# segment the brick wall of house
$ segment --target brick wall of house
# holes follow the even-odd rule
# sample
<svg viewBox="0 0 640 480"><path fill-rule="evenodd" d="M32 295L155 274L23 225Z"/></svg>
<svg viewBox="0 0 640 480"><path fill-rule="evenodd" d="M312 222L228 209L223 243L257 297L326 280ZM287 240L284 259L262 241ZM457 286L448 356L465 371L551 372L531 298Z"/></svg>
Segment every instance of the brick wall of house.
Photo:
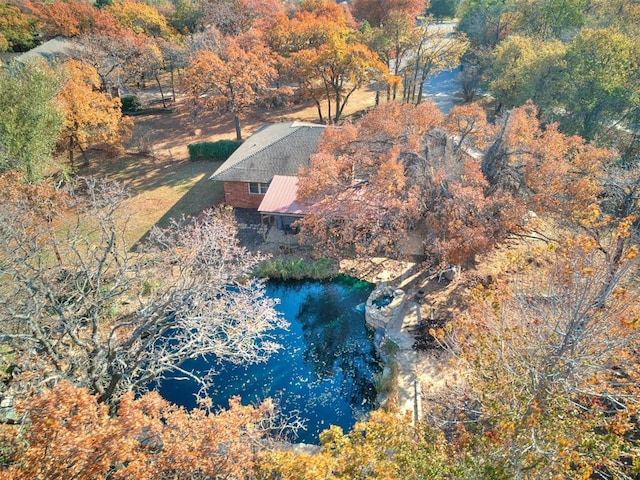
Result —
<svg viewBox="0 0 640 480"><path fill-rule="evenodd" d="M241 208L258 208L264 197L262 194L249 194L249 185L245 182L224 182L225 204Z"/></svg>

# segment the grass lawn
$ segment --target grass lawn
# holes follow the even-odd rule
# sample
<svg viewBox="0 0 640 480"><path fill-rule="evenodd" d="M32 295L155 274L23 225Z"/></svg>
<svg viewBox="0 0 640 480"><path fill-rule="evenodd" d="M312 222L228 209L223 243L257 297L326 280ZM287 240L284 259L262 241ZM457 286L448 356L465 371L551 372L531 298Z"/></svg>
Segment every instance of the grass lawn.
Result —
<svg viewBox="0 0 640 480"><path fill-rule="evenodd" d="M204 161L172 160L140 156L125 156L113 159L94 160L91 166L80 170L79 175L93 176L123 183L132 195L125 201L125 207L130 217L126 234L126 240L129 245L133 245L144 238L153 225L167 226L171 218L178 219L182 216L194 215L209 207L222 203L224 198L222 184L207 179L217 169L221 162Z"/></svg>
<svg viewBox="0 0 640 480"><path fill-rule="evenodd" d="M125 205L129 218L126 240L130 246L144 238L153 225L165 226L173 219L196 214L209 207L222 203L224 199L222 185L216 182L207 179L222 162L202 161L192 162L188 160L187 145L190 143L234 138L234 125L232 116L222 116L211 112L192 117L190 105L180 96L172 113L136 117L134 135L129 144L129 151L136 151L137 141L143 139L151 148L153 156L137 155L126 155L116 158L106 158L100 153L90 152L91 166L79 168L77 174L121 182L128 188L131 195ZM293 108L269 109L259 109L246 115L242 122L245 138L262 125L270 122L299 120L312 121L317 117L314 105ZM359 112L374 105L375 93L369 88L354 93L344 115Z"/></svg>

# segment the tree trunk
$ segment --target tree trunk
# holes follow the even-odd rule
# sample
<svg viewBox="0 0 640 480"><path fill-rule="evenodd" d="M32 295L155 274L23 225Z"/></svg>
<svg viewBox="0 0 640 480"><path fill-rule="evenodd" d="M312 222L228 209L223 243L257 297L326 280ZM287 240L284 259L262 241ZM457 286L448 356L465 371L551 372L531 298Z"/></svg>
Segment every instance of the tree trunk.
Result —
<svg viewBox="0 0 640 480"><path fill-rule="evenodd" d="M161 84L160 80L158 75L157 74L154 76L158 86L162 101L163 107L164 108L166 108L166 102L165 98Z"/></svg>
<svg viewBox="0 0 640 480"><path fill-rule="evenodd" d="M240 117L237 115L238 114L234 115L234 123L236 134L236 140L237 142L241 142L243 141L241 131Z"/></svg>
<svg viewBox="0 0 640 480"><path fill-rule="evenodd" d="M174 75L174 71L173 66L170 70L171 89L173 102L175 103L176 101L175 86Z"/></svg>
<svg viewBox="0 0 640 480"><path fill-rule="evenodd" d="M416 105L420 104L422 100L424 87L424 79L422 79L418 90L418 97L416 103Z"/></svg>
<svg viewBox="0 0 640 480"><path fill-rule="evenodd" d="M319 100L315 99L314 100L314 101L316 104L317 111L319 116L319 119L320 123L324 123L324 120L321 108L321 104Z"/></svg>
<svg viewBox="0 0 640 480"><path fill-rule="evenodd" d="M327 117L326 117L329 122L331 122L332 118L332 106L330 90L329 85L327 81L323 79L324 84L325 88L325 93L327 100Z"/></svg>
<svg viewBox="0 0 640 480"><path fill-rule="evenodd" d="M84 162L84 166L87 167L90 165L89 159L84 148L78 143L78 148L79 146Z"/></svg>
<svg viewBox="0 0 640 480"><path fill-rule="evenodd" d="M72 171L76 170L75 169L74 160L74 150L73 152L74 146L74 140L73 136L70 136L69 140L68 153L68 157L70 166Z"/></svg>
<svg viewBox="0 0 640 480"><path fill-rule="evenodd" d="M341 100L340 95L338 91L336 91L335 98L336 103L335 112L334 122L338 122L343 108L343 104Z"/></svg>

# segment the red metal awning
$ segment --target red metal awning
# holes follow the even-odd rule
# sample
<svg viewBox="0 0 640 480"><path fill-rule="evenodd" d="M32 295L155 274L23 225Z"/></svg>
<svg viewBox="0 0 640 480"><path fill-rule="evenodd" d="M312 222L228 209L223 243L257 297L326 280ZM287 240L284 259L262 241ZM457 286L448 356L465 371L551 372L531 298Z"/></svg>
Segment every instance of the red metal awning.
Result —
<svg viewBox="0 0 640 480"><path fill-rule="evenodd" d="M287 176L275 175L272 180L264 197L258 209L260 213L270 214L291 215L305 215L305 206L296 202L298 178L294 176Z"/></svg>

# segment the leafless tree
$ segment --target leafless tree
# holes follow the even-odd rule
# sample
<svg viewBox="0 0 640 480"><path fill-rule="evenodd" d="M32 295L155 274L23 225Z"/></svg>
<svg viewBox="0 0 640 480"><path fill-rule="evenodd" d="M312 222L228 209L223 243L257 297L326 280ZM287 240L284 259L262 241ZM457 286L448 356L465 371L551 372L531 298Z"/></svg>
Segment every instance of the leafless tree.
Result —
<svg viewBox="0 0 640 480"><path fill-rule="evenodd" d="M122 208L127 194L120 185L81 179L65 191L63 215L45 218L33 206L33 199L16 198L0 210L0 318L0 340L13 350L24 383L16 382L16 388L67 379L98 394L100 401L110 402L126 391L142 391L153 381L161 381L168 374L194 378L205 387L215 379L210 372L201 375L181 368L185 359L208 355L220 361L240 363L260 362L279 348L268 333L276 327L286 327L286 323L274 308L275 301L265 297L262 282L250 278L250 271L260 258L239 247L233 217L228 210L210 210L196 220L175 221L166 229L154 228L147 243L132 250L125 240L124 234L128 220Z"/></svg>

